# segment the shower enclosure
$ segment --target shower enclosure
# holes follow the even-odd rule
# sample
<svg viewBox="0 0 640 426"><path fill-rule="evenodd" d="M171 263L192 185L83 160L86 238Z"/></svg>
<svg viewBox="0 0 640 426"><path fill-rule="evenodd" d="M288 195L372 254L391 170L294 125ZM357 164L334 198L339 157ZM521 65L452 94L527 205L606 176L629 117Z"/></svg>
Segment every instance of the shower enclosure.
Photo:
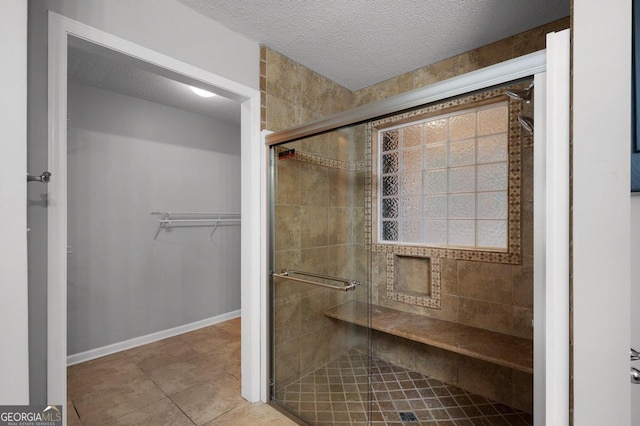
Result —
<svg viewBox="0 0 640 426"><path fill-rule="evenodd" d="M516 300L515 288L532 287L532 278L524 273L532 264L532 168L533 136L522 123L533 114L530 78L399 111L391 109L341 127L327 125L297 137L286 137L270 144L271 185L270 378L270 402L300 422L312 425L400 424L407 422L459 424L532 424L532 330L512 320L510 329L491 324L474 311L491 305L481 299L501 297L500 288L483 289L508 274L509 295L513 284L514 306L497 301L526 317L533 303ZM528 89L530 98L510 96Z"/></svg>

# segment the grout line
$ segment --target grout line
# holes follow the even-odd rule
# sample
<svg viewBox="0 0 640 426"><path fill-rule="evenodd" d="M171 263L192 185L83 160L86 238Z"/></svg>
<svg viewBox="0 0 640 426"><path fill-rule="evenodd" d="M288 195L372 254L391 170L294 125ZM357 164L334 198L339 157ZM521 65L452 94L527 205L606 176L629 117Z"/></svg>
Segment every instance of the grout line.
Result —
<svg viewBox="0 0 640 426"><path fill-rule="evenodd" d="M195 421L174 401L170 395L167 395L167 397L178 410L183 413L188 420L194 425L196 425Z"/></svg>

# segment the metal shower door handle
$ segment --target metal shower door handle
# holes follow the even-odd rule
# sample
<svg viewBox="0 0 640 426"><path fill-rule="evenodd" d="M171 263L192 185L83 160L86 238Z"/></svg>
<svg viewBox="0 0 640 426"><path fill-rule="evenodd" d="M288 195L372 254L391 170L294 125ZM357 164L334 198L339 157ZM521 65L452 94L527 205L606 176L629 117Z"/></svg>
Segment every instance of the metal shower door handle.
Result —
<svg viewBox="0 0 640 426"><path fill-rule="evenodd" d="M27 182L38 182L49 183L51 175L51 173L47 171L45 171L39 176L33 176L29 174L27 174Z"/></svg>
<svg viewBox="0 0 640 426"><path fill-rule="evenodd" d="M633 367L631 367L630 372L630 382L633 384L640 384L640 370L637 369ZM632 361L636 361L640 360L640 352L639 352L632 348L630 348L630 360Z"/></svg>

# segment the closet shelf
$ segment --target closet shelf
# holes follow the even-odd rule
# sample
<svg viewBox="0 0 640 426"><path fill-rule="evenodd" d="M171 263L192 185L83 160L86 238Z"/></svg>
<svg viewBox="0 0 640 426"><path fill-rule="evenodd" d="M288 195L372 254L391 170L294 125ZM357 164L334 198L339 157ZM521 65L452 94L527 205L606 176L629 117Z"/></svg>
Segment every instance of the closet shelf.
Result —
<svg viewBox="0 0 640 426"><path fill-rule="evenodd" d="M158 216L158 228L154 236L155 241L162 229L174 227L203 226L214 226L209 236L211 240L219 225L241 225L241 217L240 213L230 212L160 212L150 212L151 215Z"/></svg>

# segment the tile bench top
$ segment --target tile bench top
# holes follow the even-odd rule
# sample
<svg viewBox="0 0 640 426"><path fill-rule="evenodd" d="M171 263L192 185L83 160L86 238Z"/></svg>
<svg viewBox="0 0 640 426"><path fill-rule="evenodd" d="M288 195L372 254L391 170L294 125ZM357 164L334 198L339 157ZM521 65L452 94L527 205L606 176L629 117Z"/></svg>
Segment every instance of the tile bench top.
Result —
<svg viewBox="0 0 640 426"><path fill-rule="evenodd" d="M336 306L325 311L326 316L418 342L465 355L528 373L533 373L533 340L508 335L451 322L430 318L422 315L405 312L377 305L370 305L371 324L368 323L369 307L366 303L352 301Z"/></svg>

